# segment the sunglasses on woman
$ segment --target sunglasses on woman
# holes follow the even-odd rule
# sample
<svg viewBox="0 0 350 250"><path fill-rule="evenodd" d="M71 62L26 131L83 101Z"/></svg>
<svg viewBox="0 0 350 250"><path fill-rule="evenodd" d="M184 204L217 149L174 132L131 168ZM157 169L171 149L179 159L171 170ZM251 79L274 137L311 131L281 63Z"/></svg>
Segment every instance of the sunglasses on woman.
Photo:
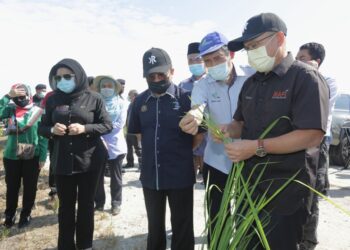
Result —
<svg viewBox="0 0 350 250"><path fill-rule="evenodd" d="M62 75L56 75L52 78L57 82L58 82L63 78L66 80L72 80L70 79L74 78L75 75L73 74L66 74Z"/></svg>

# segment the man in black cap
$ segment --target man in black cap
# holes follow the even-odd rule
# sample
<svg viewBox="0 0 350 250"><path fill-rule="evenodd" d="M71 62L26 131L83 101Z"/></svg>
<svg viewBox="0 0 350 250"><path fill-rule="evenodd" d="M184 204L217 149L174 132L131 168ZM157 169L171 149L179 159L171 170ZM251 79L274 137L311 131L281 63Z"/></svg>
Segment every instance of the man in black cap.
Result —
<svg viewBox="0 0 350 250"><path fill-rule="evenodd" d="M188 45L187 58L189 69L192 75L191 77L181 82L180 81L179 87L183 88L189 91L192 91L194 84L198 81L205 76L206 70L203 59L202 58L199 54L199 47L200 43L198 42L193 42L195 43L191 43Z"/></svg>
<svg viewBox="0 0 350 250"><path fill-rule="evenodd" d="M189 69L192 75L191 77L186 79L179 83L179 87L187 90L191 92L194 86L199 80L205 77L206 73L206 68L203 60L199 53L200 53L199 48L200 42L193 42L188 45L187 58ZM194 143L194 149L193 153L195 168L195 174L198 168L201 174L203 167L203 160L204 152L206 145L206 139L207 133L198 133L194 138L195 142Z"/></svg>
<svg viewBox="0 0 350 250"><path fill-rule="evenodd" d="M41 101L44 99L46 92L46 85L44 84L39 84L35 86L36 93L33 97L33 103L38 106L40 106Z"/></svg>
<svg viewBox="0 0 350 250"><path fill-rule="evenodd" d="M259 174L264 171L262 178L255 190L254 197L260 197L266 192L267 198L271 197L286 181L296 175L295 179L313 187L314 179L310 167L315 166L308 161L316 159L310 155L320 143L326 130L328 109L329 93L327 84L316 69L294 60L293 56L286 49L286 39L287 29L285 23L276 15L272 13L263 13L249 19L241 37L228 43L229 50L236 51L243 49L247 50L249 64L258 71L246 81L241 91L238 102L238 106L231 123L222 129L231 137L243 139L225 144L225 150L230 159L234 162L246 161L242 172L243 176L251 186L256 182ZM271 249L296 250L301 239L302 226L305 222L310 194L307 188L295 182L291 182L288 186L271 201L260 214L260 216L268 215L268 223L264 228ZM280 119L268 134L263 139L261 136L268 126L277 119L284 116L289 119ZM251 241L251 250L256 243L259 249L263 249L258 238ZM257 167L252 175L252 168L258 164L267 164L266 169Z"/></svg>
<svg viewBox="0 0 350 250"><path fill-rule="evenodd" d="M152 48L143 54L143 75L146 79L149 89L138 95L134 102L130 116L128 127L128 133L141 134L142 154L142 165L140 179L142 184L148 220L148 231L147 250L161 250L166 249L165 215L166 209L166 200L168 200L171 213L172 235L171 250L194 250L193 211L193 185L195 181L192 156L192 146L193 140L192 136L181 131L178 125L181 119L191 107L189 93L173 84L172 79L174 71L170 58L166 51L158 48Z"/></svg>

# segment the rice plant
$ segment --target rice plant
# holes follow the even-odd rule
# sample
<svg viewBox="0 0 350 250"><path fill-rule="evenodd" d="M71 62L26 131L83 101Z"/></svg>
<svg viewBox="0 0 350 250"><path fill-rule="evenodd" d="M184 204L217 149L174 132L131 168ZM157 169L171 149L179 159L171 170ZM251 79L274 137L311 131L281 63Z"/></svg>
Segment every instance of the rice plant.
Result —
<svg viewBox="0 0 350 250"><path fill-rule="evenodd" d="M293 181L308 188L313 192L321 196L344 212L346 214L350 216L350 212L342 208L309 186L295 179L299 172L295 173L291 178L287 179L273 194L268 197L267 195L269 188L262 194L257 195L256 190L257 186L262 182L262 177L265 170L268 166L276 163L272 162L266 162L255 165L252 169L248 178L246 179L242 176L242 171L245 165L243 160L238 163L234 163L229 174L223 193L220 209L217 215L212 219L206 214L206 218L207 224L205 229L209 231L210 239L210 244L207 248L211 250L224 249L235 249L243 250L256 248L259 243L266 249L270 249L269 243L266 236L267 233L264 229L269 222L269 217L267 213L262 213L263 209ZM225 143L230 143L231 139L226 137L219 127L205 112L201 112L204 118L202 125L211 133L222 140ZM285 119L290 120L287 116L282 116L271 123L260 136L259 139L263 139L281 119ZM206 185L206 202L211 200L210 193L214 188L218 189L218 186L210 186ZM257 177L253 183L252 176L259 169ZM255 245L251 246L253 238L257 238L259 242L254 241ZM206 208L210 208L211 204L205 204Z"/></svg>

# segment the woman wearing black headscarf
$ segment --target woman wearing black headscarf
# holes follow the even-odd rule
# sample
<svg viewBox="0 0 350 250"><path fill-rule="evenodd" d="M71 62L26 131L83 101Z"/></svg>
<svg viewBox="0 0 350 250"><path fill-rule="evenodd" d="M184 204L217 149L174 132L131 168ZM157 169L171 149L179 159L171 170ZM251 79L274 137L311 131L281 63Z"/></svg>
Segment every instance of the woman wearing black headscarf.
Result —
<svg viewBox="0 0 350 250"><path fill-rule="evenodd" d="M104 103L99 95L88 90L88 81L85 71L79 63L72 59L63 59L52 67L49 76L50 87L55 90L53 95L48 98L45 108L45 114L39 129L40 134L53 139L54 143L52 162L53 170L55 177L58 197L60 202L58 215L59 223L58 249L68 250L73 249L92 249L94 218L94 199L98 178L108 156L107 151L101 140L100 136L111 131L112 125L108 114L105 109ZM75 201L78 200L77 218L75 218ZM76 246L74 240L75 230L76 232Z"/></svg>

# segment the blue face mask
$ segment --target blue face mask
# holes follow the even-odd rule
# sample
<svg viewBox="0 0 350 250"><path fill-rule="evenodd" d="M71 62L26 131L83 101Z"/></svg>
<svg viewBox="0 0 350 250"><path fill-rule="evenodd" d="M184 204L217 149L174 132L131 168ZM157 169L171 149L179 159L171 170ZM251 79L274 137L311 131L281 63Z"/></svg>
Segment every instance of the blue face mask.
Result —
<svg viewBox="0 0 350 250"><path fill-rule="evenodd" d="M100 90L102 96L106 98L108 98L114 96L115 92L115 90L111 88L101 88L101 92Z"/></svg>
<svg viewBox="0 0 350 250"><path fill-rule="evenodd" d="M227 62L223 62L225 63L219 64L217 65L212 67L208 67L208 74L214 79L218 81L222 81L226 80L230 72L229 69Z"/></svg>
<svg viewBox="0 0 350 250"><path fill-rule="evenodd" d="M57 84L57 88L64 92L65 93L69 94L69 93L73 92L73 91L75 88L75 84L74 79L67 80L64 78L62 78Z"/></svg>
<svg viewBox="0 0 350 250"><path fill-rule="evenodd" d="M195 76L200 76L204 74L205 73L205 69L203 64L191 64L193 65L189 65L189 69L191 73Z"/></svg>

